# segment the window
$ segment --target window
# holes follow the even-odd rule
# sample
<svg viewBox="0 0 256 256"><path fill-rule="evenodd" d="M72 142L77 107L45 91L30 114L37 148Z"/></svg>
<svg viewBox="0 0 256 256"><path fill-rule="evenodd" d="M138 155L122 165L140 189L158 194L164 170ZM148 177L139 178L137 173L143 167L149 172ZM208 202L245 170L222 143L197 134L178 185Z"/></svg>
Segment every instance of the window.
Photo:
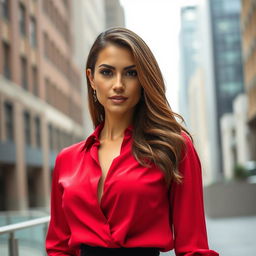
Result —
<svg viewBox="0 0 256 256"><path fill-rule="evenodd" d="M33 66L32 69L32 81L33 91L34 95L39 96L38 80L38 76L37 67Z"/></svg>
<svg viewBox="0 0 256 256"><path fill-rule="evenodd" d="M55 128L54 137L55 135L55 150L58 151L59 151L60 147L60 132L58 128Z"/></svg>
<svg viewBox="0 0 256 256"><path fill-rule="evenodd" d="M21 3L20 2L19 11L19 23L20 33L22 36L26 36L26 11L25 6Z"/></svg>
<svg viewBox="0 0 256 256"><path fill-rule="evenodd" d="M10 47L7 43L3 42L3 73L4 75L7 79L11 79L11 75L10 60Z"/></svg>
<svg viewBox="0 0 256 256"><path fill-rule="evenodd" d="M223 8L225 11L225 13L236 14L236 13L240 13L241 7L241 5L240 0L234 0L232 1L223 1Z"/></svg>
<svg viewBox="0 0 256 256"><path fill-rule="evenodd" d="M30 120L30 116L29 112L25 111L24 114L24 127L25 141L26 145L31 145L31 133Z"/></svg>
<svg viewBox="0 0 256 256"><path fill-rule="evenodd" d="M5 119L6 135L6 139L10 141L14 141L14 124L13 105L11 103L7 102L6 101L4 107L5 115Z"/></svg>
<svg viewBox="0 0 256 256"><path fill-rule="evenodd" d="M53 140L53 128L51 124L49 124L48 127L48 132L49 140L49 144L50 150L53 150L54 146L53 143L54 145Z"/></svg>
<svg viewBox="0 0 256 256"><path fill-rule="evenodd" d="M45 83L44 87L45 85L46 95L46 102L50 104L50 83L48 78L45 78L44 85Z"/></svg>
<svg viewBox="0 0 256 256"><path fill-rule="evenodd" d="M241 92L242 84L241 82L236 82L236 81L234 82L225 82L220 84L220 93L228 95L232 95L230 96L237 94L240 90Z"/></svg>
<svg viewBox="0 0 256 256"><path fill-rule="evenodd" d="M2 8L2 17L4 17L7 21L9 18L9 0L1 0Z"/></svg>
<svg viewBox="0 0 256 256"><path fill-rule="evenodd" d="M44 53L46 58L50 57L48 55L49 44L49 41L47 33L44 32Z"/></svg>
<svg viewBox="0 0 256 256"><path fill-rule="evenodd" d="M33 48L36 48L37 44L36 29L36 21L34 17L31 17L30 20L30 43Z"/></svg>
<svg viewBox="0 0 256 256"><path fill-rule="evenodd" d="M23 88L27 90L28 88L28 82L27 67L27 61L25 57L21 57L21 84Z"/></svg>
<svg viewBox="0 0 256 256"><path fill-rule="evenodd" d="M36 140L36 145L37 147L41 147L41 124L40 119L41 118L37 117L35 119L35 134L36 138L35 142Z"/></svg>

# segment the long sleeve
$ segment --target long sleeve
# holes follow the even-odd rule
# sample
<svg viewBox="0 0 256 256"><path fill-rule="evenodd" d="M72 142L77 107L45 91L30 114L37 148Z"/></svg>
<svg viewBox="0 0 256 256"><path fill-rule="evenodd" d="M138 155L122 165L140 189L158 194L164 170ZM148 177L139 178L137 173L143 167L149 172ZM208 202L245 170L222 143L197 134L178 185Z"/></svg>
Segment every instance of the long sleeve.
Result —
<svg viewBox="0 0 256 256"><path fill-rule="evenodd" d="M60 169L61 167L60 153L57 157L55 163L52 180L51 201L51 217L46 238L46 242L45 240L47 254L50 256L58 256L77 255L75 250L70 249L68 245L68 241L70 237L70 230L64 215L62 207L62 192L60 186L58 182Z"/></svg>
<svg viewBox="0 0 256 256"><path fill-rule="evenodd" d="M179 165L179 170L183 178L181 184L173 183L171 186L170 192L171 214L170 218L174 231L174 249L177 256L215 256L220 255L216 252L209 249L205 219L203 196L202 177L201 164L198 155L190 138L184 132L184 136L186 141L186 149Z"/></svg>

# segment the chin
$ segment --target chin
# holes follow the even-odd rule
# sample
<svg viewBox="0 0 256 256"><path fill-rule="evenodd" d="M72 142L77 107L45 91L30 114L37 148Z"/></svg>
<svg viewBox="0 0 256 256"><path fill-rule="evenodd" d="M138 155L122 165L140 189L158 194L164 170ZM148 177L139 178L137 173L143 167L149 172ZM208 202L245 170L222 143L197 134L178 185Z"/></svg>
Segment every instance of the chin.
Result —
<svg viewBox="0 0 256 256"><path fill-rule="evenodd" d="M108 113L113 114L124 115L130 112L133 113L134 109L135 108L128 108L119 106L116 106L106 109Z"/></svg>

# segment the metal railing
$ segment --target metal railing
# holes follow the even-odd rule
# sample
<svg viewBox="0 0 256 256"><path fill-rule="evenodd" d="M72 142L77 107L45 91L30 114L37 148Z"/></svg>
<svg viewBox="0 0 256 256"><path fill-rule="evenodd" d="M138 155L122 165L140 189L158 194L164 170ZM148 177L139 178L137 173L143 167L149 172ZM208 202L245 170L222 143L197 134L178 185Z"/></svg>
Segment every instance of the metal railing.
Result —
<svg viewBox="0 0 256 256"><path fill-rule="evenodd" d="M19 256L18 244L18 240L19 239L15 238L15 232L18 230L25 229L40 225L44 225L44 233L46 234L47 229L50 218L48 215L47 217L43 217L15 224L5 225L7 226L0 227L0 236L5 234L9 234L8 243L8 251L9 256Z"/></svg>

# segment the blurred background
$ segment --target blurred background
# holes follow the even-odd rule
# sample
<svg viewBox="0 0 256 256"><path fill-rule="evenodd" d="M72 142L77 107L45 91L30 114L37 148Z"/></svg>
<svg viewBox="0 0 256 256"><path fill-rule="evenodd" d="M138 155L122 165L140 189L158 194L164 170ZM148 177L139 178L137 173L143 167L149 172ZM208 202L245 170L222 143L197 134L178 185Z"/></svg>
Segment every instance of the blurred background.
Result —
<svg viewBox="0 0 256 256"><path fill-rule="evenodd" d="M121 0L0 0L0 255L44 255L44 239L49 219L49 201L51 185L51 176L56 156L61 149L86 138L93 130L87 106L87 88L84 69L88 52L97 35L107 28L115 26L127 27L140 35L150 47L157 58L165 80L167 97L173 110L184 117L187 129L192 133L202 166L209 246L224 256L256 255L256 52L256 0ZM161 255L174 255L173 251Z"/></svg>

